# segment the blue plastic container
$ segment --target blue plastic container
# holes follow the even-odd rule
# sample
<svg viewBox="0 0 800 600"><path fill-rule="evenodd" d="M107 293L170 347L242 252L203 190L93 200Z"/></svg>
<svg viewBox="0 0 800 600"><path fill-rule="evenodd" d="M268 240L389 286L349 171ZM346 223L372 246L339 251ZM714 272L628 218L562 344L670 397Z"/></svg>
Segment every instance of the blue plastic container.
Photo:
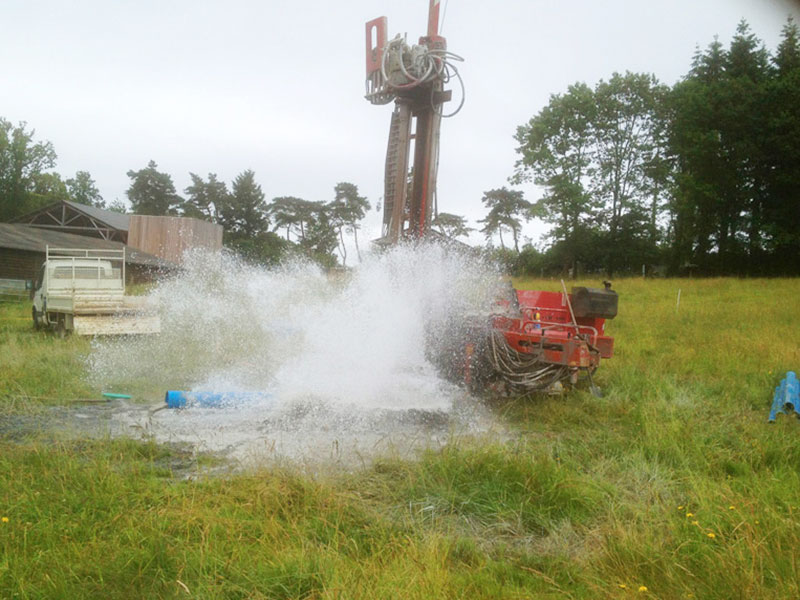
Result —
<svg viewBox="0 0 800 600"><path fill-rule="evenodd" d="M255 403L266 400L272 400L272 394L264 392L204 392L176 391L167 391L165 395L165 402L168 408L182 408L194 406L209 408L222 408L240 405L247 403Z"/></svg>

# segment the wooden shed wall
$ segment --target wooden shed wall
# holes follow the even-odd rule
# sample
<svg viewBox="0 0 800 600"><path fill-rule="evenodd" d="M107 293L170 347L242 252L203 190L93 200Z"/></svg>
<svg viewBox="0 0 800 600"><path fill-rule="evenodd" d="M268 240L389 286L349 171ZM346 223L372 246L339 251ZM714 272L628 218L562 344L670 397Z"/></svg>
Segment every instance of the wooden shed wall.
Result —
<svg viewBox="0 0 800 600"><path fill-rule="evenodd" d="M167 260L181 264L184 252L189 249L204 249L212 251L219 251L222 247L223 228L219 225L192 218L136 215L131 215L128 236L128 245Z"/></svg>

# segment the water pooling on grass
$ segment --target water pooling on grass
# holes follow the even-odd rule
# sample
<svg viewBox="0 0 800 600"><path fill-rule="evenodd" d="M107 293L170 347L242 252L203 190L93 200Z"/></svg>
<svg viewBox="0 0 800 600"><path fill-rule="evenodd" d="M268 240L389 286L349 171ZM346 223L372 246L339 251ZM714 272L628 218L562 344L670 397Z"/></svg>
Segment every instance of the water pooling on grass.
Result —
<svg viewBox="0 0 800 600"><path fill-rule="evenodd" d="M494 427L486 411L460 388L442 379L426 358L426 338L436 340L448 335L446 323L455 314L485 311L498 292L499 278L484 262L433 246L401 247L368 258L350 273L332 276L307 263L293 263L271 270L249 267L227 256L200 254L189 256L184 273L159 285L152 293L161 315L162 334L132 339L97 339L88 358L93 381L104 388L129 389L152 404L161 401L166 389L260 393L262 398L214 409L197 407L149 413L136 404L121 404L113 419L114 432L142 432L164 441L188 441L205 450L226 452L236 459L288 458L297 461L325 459L357 463L384 451L406 454L418 448L444 444L452 435L480 433Z"/></svg>

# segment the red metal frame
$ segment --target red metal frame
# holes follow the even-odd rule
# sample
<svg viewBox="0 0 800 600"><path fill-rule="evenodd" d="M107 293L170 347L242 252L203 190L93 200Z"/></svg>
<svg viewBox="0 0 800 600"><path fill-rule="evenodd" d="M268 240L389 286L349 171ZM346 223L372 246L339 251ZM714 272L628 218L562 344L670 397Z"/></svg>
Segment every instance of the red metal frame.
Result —
<svg viewBox="0 0 800 600"><path fill-rule="evenodd" d="M597 368L601 358L610 358L613 354L613 338L604 334L605 318L576 318L577 326L573 324L564 294L556 292L525 290L516 290L522 317L513 317L498 315L492 318L492 327L502 332L509 345L520 353L534 353L541 352L543 362L581 368Z"/></svg>
<svg viewBox="0 0 800 600"><path fill-rule="evenodd" d="M385 205L384 224L390 223L384 233L390 243L396 243L404 236L413 239L422 239L430 233L433 209L441 116L441 105L450 100L450 92L443 91L443 80L439 78L417 85L400 85L390 86L384 81L381 73L383 53L387 43L387 18L380 17L366 22L366 46L367 98L374 103L380 103L384 99L395 98L397 119L402 122L398 130L404 133L395 139L390 132L385 181L392 181L391 197L387 194ZM419 43L433 50L447 50L447 40L438 34L439 24L440 0L430 0L427 29L427 35L419 38ZM390 164L388 157L394 145L402 145L395 152L398 156L409 157L412 139L414 144L412 180L409 192L405 184L409 159L399 160ZM389 219L389 206L394 211Z"/></svg>
<svg viewBox="0 0 800 600"><path fill-rule="evenodd" d="M374 73L381 69L381 61L383 49L386 45L387 27L387 18L384 16L371 20L366 23L366 73L368 78ZM375 40L373 44L373 32L375 32Z"/></svg>
<svg viewBox="0 0 800 600"><path fill-rule="evenodd" d="M438 36L439 28L439 16L440 0L430 0L429 9L428 27L427 34L430 37Z"/></svg>

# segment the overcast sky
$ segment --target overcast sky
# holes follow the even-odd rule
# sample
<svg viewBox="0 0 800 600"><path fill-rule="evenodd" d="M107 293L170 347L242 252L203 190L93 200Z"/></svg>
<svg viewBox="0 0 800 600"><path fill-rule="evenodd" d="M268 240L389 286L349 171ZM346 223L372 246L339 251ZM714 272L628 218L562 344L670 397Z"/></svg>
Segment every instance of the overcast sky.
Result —
<svg viewBox="0 0 800 600"><path fill-rule="evenodd" d="M25 121L36 130L36 139L52 141L59 158L56 169L66 179L79 170L89 170L106 201L126 200L127 170L144 168L151 159L172 176L180 194L189 183L189 171L205 176L212 171L228 183L244 169L253 169L267 199L289 194L311 200L331 200L336 182L353 181L374 205L382 194L384 160L391 106L371 106L364 98L365 22L377 16L388 16L389 36L406 32L411 42L426 32L428 0L188 1L61 1L7 0L3 2L0 41L0 115L14 123ZM442 30L450 50L466 58L460 69L466 84L466 104L456 117L443 121L439 181L439 210L465 215L474 222L485 214L479 201L484 191L505 185L515 163L513 132L545 106L550 95L579 80L591 85L617 71L649 72L670 85L686 74L697 45L704 49L716 34L727 47L739 20L744 18L772 52L788 15L800 23L800 3L794 0L506 0L442 0ZM378 235L380 216L373 210L367 222L367 235ZM535 187L521 187L530 201L538 199ZM540 229L533 225L525 231L535 237Z"/></svg>

